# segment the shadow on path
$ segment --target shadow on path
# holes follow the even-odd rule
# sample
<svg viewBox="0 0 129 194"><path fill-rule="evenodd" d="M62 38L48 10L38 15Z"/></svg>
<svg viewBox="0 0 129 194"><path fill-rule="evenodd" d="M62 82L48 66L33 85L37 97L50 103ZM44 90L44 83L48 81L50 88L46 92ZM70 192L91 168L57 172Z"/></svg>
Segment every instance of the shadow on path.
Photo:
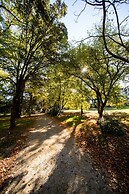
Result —
<svg viewBox="0 0 129 194"><path fill-rule="evenodd" d="M45 183L40 186L40 188L37 187L39 181L40 181L38 177L35 182L35 186L31 192L31 194L108 194L112 194L112 191L111 191L109 186L107 186L104 178L104 174L100 171L96 171L92 165L92 163L90 157L79 150L76 146L74 139L74 130L71 134L70 138L66 140L63 150L57 155L55 159L56 159L55 169L53 171L49 176Z"/></svg>
<svg viewBox="0 0 129 194"><path fill-rule="evenodd" d="M12 178L7 181L6 185L3 189L2 194L24 194L28 193L33 194L107 194L112 193L109 187L105 181L104 175L102 172L98 171L93 168L91 160L89 156L77 148L74 139L74 131L72 133L66 129L60 126L56 123L50 118L45 115L40 119L38 120L34 127L29 138L29 146L18 155L17 160L17 164L13 170L14 173Z"/></svg>

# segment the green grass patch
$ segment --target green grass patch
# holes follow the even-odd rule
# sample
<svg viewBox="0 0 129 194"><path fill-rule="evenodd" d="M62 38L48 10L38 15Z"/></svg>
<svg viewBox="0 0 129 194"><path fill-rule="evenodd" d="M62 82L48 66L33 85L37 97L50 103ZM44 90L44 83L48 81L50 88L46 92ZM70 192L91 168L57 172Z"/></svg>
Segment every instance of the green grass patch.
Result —
<svg viewBox="0 0 129 194"><path fill-rule="evenodd" d="M121 107L105 107L104 112L122 112L129 113L129 106L125 106ZM97 109L96 108L92 108L88 111L85 112L97 112Z"/></svg>
<svg viewBox="0 0 129 194"><path fill-rule="evenodd" d="M72 127L72 126L76 126L83 122L84 121L84 117L79 115L80 114L74 113L66 113L62 114L62 115L58 117L60 121L65 123Z"/></svg>
<svg viewBox="0 0 129 194"><path fill-rule="evenodd" d="M74 116L72 117L71 117L67 119L66 118L66 123L70 125L71 126L76 126L82 122L83 120L82 116Z"/></svg>

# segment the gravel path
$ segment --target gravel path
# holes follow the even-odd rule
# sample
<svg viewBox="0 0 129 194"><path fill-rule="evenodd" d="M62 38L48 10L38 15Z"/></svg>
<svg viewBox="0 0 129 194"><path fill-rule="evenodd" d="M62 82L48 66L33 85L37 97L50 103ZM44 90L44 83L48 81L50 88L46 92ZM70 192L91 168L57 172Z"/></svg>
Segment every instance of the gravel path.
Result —
<svg viewBox="0 0 129 194"><path fill-rule="evenodd" d="M75 145L73 133L69 130L61 126L50 117L44 115L38 118L34 126L33 130L31 130L27 142L28 146L17 155L16 165L13 169L13 177L9 182L7 187L2 191L2 194L59 194L112 194L108 185L102 172L98 171L93 167L92 162L88 154L84 153Z"/></svg>

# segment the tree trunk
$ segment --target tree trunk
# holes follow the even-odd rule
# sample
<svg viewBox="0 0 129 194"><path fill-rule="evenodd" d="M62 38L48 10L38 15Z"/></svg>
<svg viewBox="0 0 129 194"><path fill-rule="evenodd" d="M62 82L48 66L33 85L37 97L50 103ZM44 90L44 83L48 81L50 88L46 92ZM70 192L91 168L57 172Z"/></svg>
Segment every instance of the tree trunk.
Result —
<svg viewBox="0 0 129 194"><path fill-rule="evenodd" d="M14 95L13 99L11 111L10 125L11 130L12 129L15 128L15 124L16 114L16 98Z"/></svg>
<svg viewBox="0 0 129 194"><path fill-rule="evenodd" d="M28 109L29 117L31 116L32 110L32 101L33 97L32 99L32 93L29 93L30 98L29 101L29 105Z"/></svg>
<svg viewBox="0 0 129 194"><path fill-rule="evenodd" d="M21 114L21 109L22 107L21 106L22 102L20 94L19 93L16 101L16 118L20 118Z"/></svg>
<svg viewBox="0 0 129 194"><path fill-rule="evenodd" d="M25 83L24 80L20 79L19 79L16 86L16 118L20 118L21 114L22 106L23 96L23 92L25 87Z"/></svg>
<svg viewBox="0 0 129 194"><path fill-rule="evenodd" d="M25 83L23 79L22 81L20 80L19 79L16 85L16 91L14 96L13 99L11 111L10 127L11 129L15 127L15 121L17 117L18 119L21 115L21 111L23 96L23 92L25 87Z"/></svg>
<svg viewBox="0 0 129 194"><path fill-rule="evenodd" d="M103 103L100 107L100 109L98 113L99 115L98 120L98 124L101 124L102 123L104 119L103 118L103 114L104 108Z"/></svg>
<svg viewBox="0 0 129 194"><path fill-rule="evenodd" d="M81 113L80 111L82 117L83 114L83 108L81 103Z"/></svg>
<svg viewBox="0 0 129 194"><path fill-rule="evenodd" d="M101 124L104 120L103 116L103 112L106 105L107 100L104 100L104 103L103 101L100 93L98 91L97 96L97 103L98 115L99 115L97 123L101 125Z"/></svg>
<svg viewBox="0 0 129 194"><path fill-rule="evenodd" d="M98 113L99 115L97 123L101 125L101 124L104 120L103 114L105 106L106 106L106 101L103 102L99 104L101 105L98 107Z"/></svg>

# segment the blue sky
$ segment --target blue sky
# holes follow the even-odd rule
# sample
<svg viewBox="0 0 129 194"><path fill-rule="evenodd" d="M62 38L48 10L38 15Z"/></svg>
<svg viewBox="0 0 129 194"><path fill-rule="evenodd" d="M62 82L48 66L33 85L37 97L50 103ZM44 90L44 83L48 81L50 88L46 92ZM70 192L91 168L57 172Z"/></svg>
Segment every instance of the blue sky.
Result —
<svg viewBox="0 0 129 194"><path fill-rule="evenodd" d="M68 7L67 15L62 20L65 24L68 30L68 35L70 43L71 42L74 40L78 41L87 37L87 31L92 31L95 24L99 24L101 23L102 15L102 10L97 10L92 7L87 5L87 6L80 16L78 18L77 16L83 9L85 5L85 4L83 1L79 0L64 0ZM129 5L124 5L126 6L118 7L121 18L122 21L127 15L128 14L129 16ZM111 18L112 20L114 16L111 11L110 19ZM54 2L56 0L51 0L51 2Z"/></svg>
<svg viewBox="0 0 129 194"><path fill-rule="evenodd" d="M85 5L84 2L80 1L77 1L74 5L75 0L65 0L65 2L68 6L68 10L67 14L63 20L62 20L65 24L68 29L69 40L72 41L72 40L76 40L77 41L86 37L87 36L87 32L88 30L90 31L94 25L96 22L96 24L100 22L102 13L97 10L94 10L94 8L87 6L84 11L83 11L79 17L78 16L82 10L83 10Z"/></svg>

